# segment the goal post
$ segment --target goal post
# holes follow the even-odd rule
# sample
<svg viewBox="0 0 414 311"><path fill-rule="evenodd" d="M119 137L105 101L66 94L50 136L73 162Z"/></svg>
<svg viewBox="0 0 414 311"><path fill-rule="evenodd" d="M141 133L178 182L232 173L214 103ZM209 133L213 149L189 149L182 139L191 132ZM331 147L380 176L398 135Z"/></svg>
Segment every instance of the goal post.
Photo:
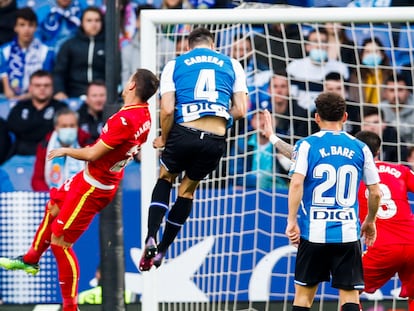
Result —
<svg viewBox="0 0 414 311"><path fill-rule="evenodd" d="M164 264L158 269L142 274L142 292L141 296L142 310L242 310L289 310L293 294L293 270L295 251L289 244L283 233L286 222L287 189L263 189L259 187L247 187L248 171L236 172L236 163L247 163L247 157L252 154L249 150L244 154L232 153L229 147L218 169L201 183L195 195L192 214L169 251ZM174 45L182 32L162 33L162 27L166 25L203 25L210 28L218 39L227 38L218 45L217 50L229 52L234 37L226 37L227 33L234 34L233 30L254 25L264 25L264 31L259 34L267 40L274 40L266 35L268 25L277 23L305 25L322 24L328 22L339 22L349 25L351 33L360 24L367 24L373 29L375 23L384 23L394 31L401 31L393 28L392 23L411 24L414 20L414 7L366 8L303 8L280 6L270 6L263 8L251 8L243 6L233 9L195 10L143 10L140 15L141 51L141 65L159 75L166 61L175 57ZM152 190L158 177L159 155L152 147L152 141L159 133L159 112L158 99L155 95L150 101L150 110L153 122L148 141L142 148L141 159L141 235L143 248L147 227L147 219ZM319 289L315 300L319 306L319 310L337 310L337 295L328 284L322 284ZM229 146L236 147L240 144L245 148L250 135L258 130L229 135ZM395 292L399 285L396 278L381 295L373 298L382 297L392 301L393 305L398 303ZM169 50L159 42L162 35L172 42ZM414 47L414 43L409 39L408 55ZM175 201L176 183L173 188L171 203ZM295 116L289 115L290 122L294 122ZM298 27L303 32L304 27Z"/></svg>

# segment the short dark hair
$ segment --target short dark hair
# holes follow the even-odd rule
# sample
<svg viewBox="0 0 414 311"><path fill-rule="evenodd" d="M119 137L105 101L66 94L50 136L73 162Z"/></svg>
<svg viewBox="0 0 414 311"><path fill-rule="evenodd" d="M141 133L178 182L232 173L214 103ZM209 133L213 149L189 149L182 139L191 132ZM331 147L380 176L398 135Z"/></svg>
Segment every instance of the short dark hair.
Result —
<svg viewBox="0 0 414 311"><path fill-rule="evenodd" d="M17 23L17 21L19 18L30 22L33 23L38 24L38 21L36 13L29 7L25 7L21 8L16 11L15 20L15 26Z"/></svg>
<svg viewBox="0 0 414 311"><path fill-rule="evenodd" d="M329 72L329 73L325 75L325 82L326 80L343 81L343 78L341 74L337 72Z"/></svg>
<svg viewBox="0 0 414 311"><path fill-rule="evenodd" d="M359 132L355 134L355 137L366 144L368 146L374 157L377 155L380 149L381 145L382 142L380 137L375 133L370 131L359 131Z"/></svg>
<svg viewBox="0 0 414 311"><path fill-rule="evenodd" d="M99 7L94 6L90 6L86 8L82 13L81 21L83 22L83 19L86 13L89 12L94 12L98 14L99 14L102 24L103 26L104 22L104 15L102 11Z"/></svg>
<svg viewBox="0 0 414 311"><path fill-rule="evenodd" d="M38 77L48 77L53 80L53 78L52 74L48 71L40 69L41 70L38 70L32 73L29 80L31 81L29 82L31 82L33 78Z"/></svg>
<svg viewBox="0 0 414 311"><path fill-rule="evenodd" d="M159 79L151 71L146 69L140 68L134 74L132 79L136 85L136 91L135 95L140 98L144 102L146 102L154 95L158 88L159 84Z"/></svg>
<svg viewBox="0 0 414 311"><path fill-rule="evenodd" d="M214 37L212 33L207 29L202 27L197 27L199 28L196 28L192 31L191 32L188 37L188 41L189 47L190 49L197 45L201 43L213 43L214 41Z"/></svg>
<svg viewBox="0 0 414 311"><path fill-rule="evenodd" d="M345 113L346 109L346 103L343 97L335 93L331 92L323 92L315 99L316 111L322 120L329 121L340 121L343 117Z"/></svg>
<svg viewBox="0 0 414 311"><path fill-rule="evenodd" d="M372 115L376 115L380 116L380 119L383 120L384 120L382 110L377 107L378 106L369 105L365 105L363 108L363 113L362 118L364 118Z"/></svg>
<svg viewBox="0 0 414 311"><path fill-rule="evenodd" d="M396 75L390 75L385 81L385 82L387 85L390 81L391 83L398 82L404 82L406 86L408 86L410 85L408 80L406 76L407 75L400 74L400 73Z"/></svg>
<svg viewBox="0 0 414 311"><path fill-rule="evenodd" d="M324 27L315 27L317 28L313 28L309 31L307 36L306 37L306 41L310 41L309 40L310 35L314 33L326 35L324 36L328 37L329 35L327 31Z"/></svg>
<svg viewBox="0 0 414 311"><path fill-rule="evenodd" d="M101 86L106 88L106 85L105 81L101 80L94 80L89 83L88 84L86 88L86 94L87 94L91 86Z"/></svg>

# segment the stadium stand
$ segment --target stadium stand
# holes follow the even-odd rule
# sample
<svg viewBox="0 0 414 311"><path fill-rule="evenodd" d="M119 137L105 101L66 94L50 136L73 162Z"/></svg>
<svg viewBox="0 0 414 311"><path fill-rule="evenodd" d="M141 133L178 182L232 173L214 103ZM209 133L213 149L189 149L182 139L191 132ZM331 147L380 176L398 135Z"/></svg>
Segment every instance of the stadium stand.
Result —
<svg viewBox="0 0 414 311"><path fill-rule="evenodd" d="M15 191L32 191L31 182L32 172L33 174L33 168L35 160L35 156L27 156L15 155L3 164L1 167L7 172L14 187Z"/></svg>
<svg viewBox="0 0 414 311"><path fill-rule="evenodd" d="M392 52L394 47L394 41L393 34L389 26L385 25L375 25L375 27L368 25L355 25L357 26L347 28L345 31L346 36L352 41L356 44L356 46L360 49L364 40L368 38L372 39L376 37L380 40L384 47L386 53L392 64L396 63L395 62L395 57Z"/></svg>

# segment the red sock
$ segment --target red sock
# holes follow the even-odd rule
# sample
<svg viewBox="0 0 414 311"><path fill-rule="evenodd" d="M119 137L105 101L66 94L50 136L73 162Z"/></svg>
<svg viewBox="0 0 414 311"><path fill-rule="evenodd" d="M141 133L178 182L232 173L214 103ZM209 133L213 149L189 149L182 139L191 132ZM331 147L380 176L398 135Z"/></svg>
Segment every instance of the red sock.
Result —
<svg viewBox="0 0 414 311"><path fill-rule="evenodd" d="M44 217L38 228L33 240L31 248L28 251L23 257L24 262L34 264L38 263L43 253L47 250L50 245L51 235L51 224L53 221L54 217L50 214L46 204L46 208L45 212Z"/></svg>
<svg viewBox="0 0 414 311"><path fill-rule="evenodd" d="M51 248L56 260L58 269L58 277L60 285L63 302L63 307L62 311L77 311L78 282L79 284L79 266L77 257L72 248L67 248L65 249L59 246L55 245L51 245Z"/></svg>
<svg viewBox="0 0 414 311"><path fill-rule="evenodd" d="M408 301L408 311L414 311L414 298L409 298Z"/></svg>

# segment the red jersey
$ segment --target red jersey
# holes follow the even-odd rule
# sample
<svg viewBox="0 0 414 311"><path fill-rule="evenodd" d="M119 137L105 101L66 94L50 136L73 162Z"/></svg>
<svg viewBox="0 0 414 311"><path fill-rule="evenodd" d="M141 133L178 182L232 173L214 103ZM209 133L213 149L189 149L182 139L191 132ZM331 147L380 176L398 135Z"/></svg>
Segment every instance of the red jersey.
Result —
<svg viewBox="0 0 414 311"><path fill-rule="evenodd" d="M409 244L414 245L414 216L412 212L411 207L408 201L408 192L414 192L414 172L405 166L378 161L376 163L380 177L380 186L382 194L381 204L378 210L376 221L377 233L377 238L373 246L393 244ZM367 188L362 182L359 191L360 219L362 223L367 214Z"/></svg>
<svg viewBox="0 0 414 311"><path fill-rule="evenodd" d="M87 168L90 175L99 182L105 185L118 185L123 176L123 170L127 163L132 160L135 155L139 152L141 146L147 139L151 124L151 119L147 104L137 104L129 106L122 107L119 111L109 118L102 130L101 134L97 141L101 140L111 150L99 159L95 161L91 161L87 163Z"/></svg>

